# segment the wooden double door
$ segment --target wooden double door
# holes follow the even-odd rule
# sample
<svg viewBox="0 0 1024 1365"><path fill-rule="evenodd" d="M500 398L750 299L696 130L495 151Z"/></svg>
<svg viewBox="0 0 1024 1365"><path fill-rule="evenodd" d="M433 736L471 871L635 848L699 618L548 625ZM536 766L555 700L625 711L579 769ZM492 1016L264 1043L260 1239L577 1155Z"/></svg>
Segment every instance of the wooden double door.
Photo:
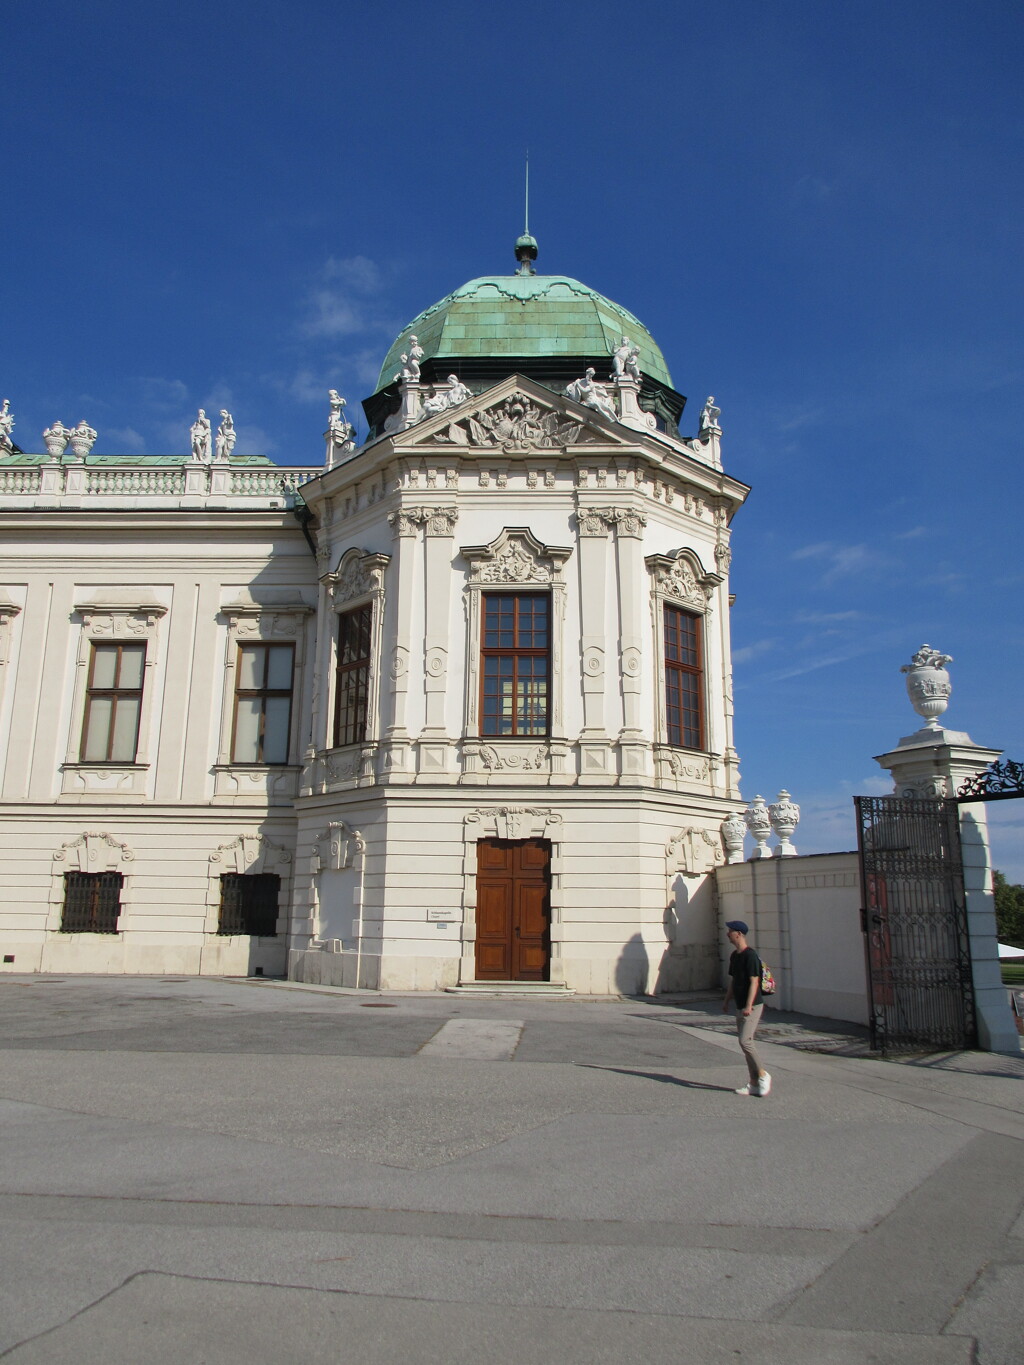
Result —
<svg viewBox="0 0 1024 1365"><path fill-rule="evenodd" d="M521 841L493 839L479 841L477 845L477 909L476 980L548 981L550 966L550 842L536 839Z"/></svg>

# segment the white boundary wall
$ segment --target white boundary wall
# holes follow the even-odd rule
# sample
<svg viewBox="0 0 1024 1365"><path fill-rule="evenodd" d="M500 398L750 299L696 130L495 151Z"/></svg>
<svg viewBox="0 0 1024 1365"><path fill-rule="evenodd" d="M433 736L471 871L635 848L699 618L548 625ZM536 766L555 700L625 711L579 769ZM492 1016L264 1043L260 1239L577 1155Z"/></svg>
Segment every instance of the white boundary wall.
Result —
<svg viewBox="0 0 1024 1365"><path fill-rule="evenodd" d="M739 918L750 925L750 941L771 968L778 984L777 1007L862 1024L868 1023L867 989L863 935L861 930L858 861L855 851L784 858L759 859L719 868L716 873L720 923ZM725 977L727 950L723 947L722 972Z"/></svg>

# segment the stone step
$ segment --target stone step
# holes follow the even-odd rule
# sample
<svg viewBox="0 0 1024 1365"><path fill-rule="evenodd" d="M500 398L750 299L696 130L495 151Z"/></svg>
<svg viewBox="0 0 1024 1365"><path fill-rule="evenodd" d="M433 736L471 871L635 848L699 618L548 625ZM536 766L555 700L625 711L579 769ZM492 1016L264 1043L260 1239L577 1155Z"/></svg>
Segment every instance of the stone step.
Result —
<svg viewBox="0 0 1024 1365"><path fill-rule="evenodd" d="M474 995L489 995L531 997L570 997L576 993L563 983L549 982L504 981L482 981L480 982L466 982L444 988L447 993Z"/></svg>

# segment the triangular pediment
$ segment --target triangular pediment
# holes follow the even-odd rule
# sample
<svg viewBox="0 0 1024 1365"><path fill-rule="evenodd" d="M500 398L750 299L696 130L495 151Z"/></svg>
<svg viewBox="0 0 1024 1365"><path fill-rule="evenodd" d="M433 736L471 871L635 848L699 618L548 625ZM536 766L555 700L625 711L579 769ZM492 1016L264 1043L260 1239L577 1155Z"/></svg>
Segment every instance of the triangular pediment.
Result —
<svg viewBox="0 0 1024 1365"><path fill-rule="evenodd" d="M614 422L572 400L515 373L481 393L435 415L430 415L393 437L396 446L438 446L445 449L522 451L561 450L582 446L634 445Z"/></svg>

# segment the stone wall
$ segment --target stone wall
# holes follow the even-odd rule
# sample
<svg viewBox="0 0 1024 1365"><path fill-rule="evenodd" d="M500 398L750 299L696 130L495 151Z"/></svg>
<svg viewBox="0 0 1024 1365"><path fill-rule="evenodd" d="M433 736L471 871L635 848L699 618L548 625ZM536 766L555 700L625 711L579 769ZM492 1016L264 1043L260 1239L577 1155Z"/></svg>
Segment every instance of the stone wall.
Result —
<svg viewBox="0 0 1024 1365"><path fill-rule="evenodd" d="M757 859L720 868L716 872L720 923L739 918L750 924L750 940L773 971L778 984L777 1007L862 1024L868 1023L867 990L863 935L861 931L859 875L855 851L784 858ZM724 981L728 950L722 934L721 970Z"/></svg>

